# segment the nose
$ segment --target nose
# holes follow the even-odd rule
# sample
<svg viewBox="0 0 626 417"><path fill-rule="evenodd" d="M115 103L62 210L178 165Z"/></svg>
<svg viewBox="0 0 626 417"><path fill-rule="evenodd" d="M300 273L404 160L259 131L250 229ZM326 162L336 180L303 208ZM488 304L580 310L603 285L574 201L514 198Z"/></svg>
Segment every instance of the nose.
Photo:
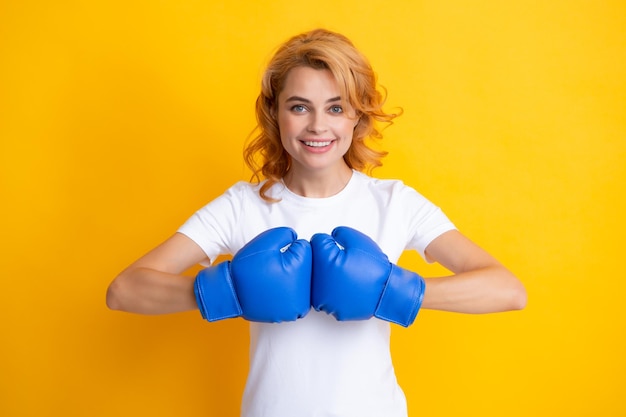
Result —
<svg viewBox="0 0 626 417"><path fill-rule="evenodd" d="M325 112L311 112L309 118L307 127L307 131L311 133L317 134L322 133L328 130L328 127L326 118L327 116Z"/></svg>

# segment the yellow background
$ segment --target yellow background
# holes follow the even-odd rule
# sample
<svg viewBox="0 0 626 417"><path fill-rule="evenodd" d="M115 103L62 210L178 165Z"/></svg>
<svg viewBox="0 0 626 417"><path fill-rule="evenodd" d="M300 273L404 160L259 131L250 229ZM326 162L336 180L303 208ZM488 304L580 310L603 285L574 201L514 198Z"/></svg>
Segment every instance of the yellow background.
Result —
<svg viewBox="0 0 626 417"><path fill-rule="evenodd" d="M249 178L240 156L244 141L254 124L253 106L261 72L273 49L289 36L321 25L348 35L370 59L389 95L388 107L401 106L406 112L387 132L382 146L392 152L375 176L401 178L442 207L460 229L514 270L529 289L529 305L523 312L478 316L422 311L412 328L393 327L392 347L398 375L407 395L412 416L626 416L626 303L624 194L626 181L626 4L622 1L316 1L5 1L0 2L0 257L0 416L236 416L247 367L247 328L243 319L207 324L195 312L154 318L107 311L104 301L106 286L122 268L174 232L186 218L237 180ZM400 263L430 276L445 272L407 252Z"/></svg>

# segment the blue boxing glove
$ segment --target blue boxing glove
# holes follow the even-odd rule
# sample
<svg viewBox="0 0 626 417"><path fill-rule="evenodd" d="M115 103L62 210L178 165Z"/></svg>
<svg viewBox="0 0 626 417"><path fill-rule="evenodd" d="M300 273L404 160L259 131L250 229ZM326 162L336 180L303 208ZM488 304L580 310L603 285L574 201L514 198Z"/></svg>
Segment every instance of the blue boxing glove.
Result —
<svg viewBox="0 0 626 417"><path fill-rule="evenodd" d="M196 300L202 316L209 321L214 321L242 316L245 320L272 323L286 321L293 321L306 315L310 309L310 287L312 267L312 256L310 244L307 240L297 240L296 232L292 228L280 227L265 231L252 240L236 253L232 260L202 270L197 274L194 285Z"/></svg>
<svg viewBox="0 0 626 417"><path fill-rule="evenodd" d="M334 316L338 320L365 320L374 317L407 327L412 324L420 308L425 291L425 281L421 276L391 263L375 242L363 233L348 227L337 227L331 234L317 234L312 237L311 244L313 253L312 306L318 311L323 311Z"/></svg>

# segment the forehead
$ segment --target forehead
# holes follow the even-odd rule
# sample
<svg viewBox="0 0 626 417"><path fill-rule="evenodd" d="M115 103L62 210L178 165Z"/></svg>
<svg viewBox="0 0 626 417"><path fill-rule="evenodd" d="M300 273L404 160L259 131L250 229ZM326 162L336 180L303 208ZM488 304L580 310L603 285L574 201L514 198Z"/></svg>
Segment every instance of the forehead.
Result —
<svg viewBox="0 0 626 417"><path fill-rule="evenodd" d="M288 72L285 78L279 98L287 98L294 94L301 95L306 94L312 96L339 96L339 89L336 81L331 72L327 69L316 69L309 67L295 67Z"/></svg>

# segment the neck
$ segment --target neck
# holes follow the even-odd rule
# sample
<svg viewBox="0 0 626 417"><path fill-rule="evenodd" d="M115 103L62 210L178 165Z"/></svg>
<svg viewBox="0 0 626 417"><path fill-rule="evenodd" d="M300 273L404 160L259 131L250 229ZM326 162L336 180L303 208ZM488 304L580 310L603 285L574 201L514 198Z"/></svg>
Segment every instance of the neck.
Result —
<svg viewBox="0 0 626 417"><path fill-rule="evenodd" d="M345 188L352 176L352 171L347 165L338 172L328 173L319 172L312 174L300 175L292 169L288 172L282 180L290 191L303 197L318 198L323 198L332 196L337 194Z"/></svg>

